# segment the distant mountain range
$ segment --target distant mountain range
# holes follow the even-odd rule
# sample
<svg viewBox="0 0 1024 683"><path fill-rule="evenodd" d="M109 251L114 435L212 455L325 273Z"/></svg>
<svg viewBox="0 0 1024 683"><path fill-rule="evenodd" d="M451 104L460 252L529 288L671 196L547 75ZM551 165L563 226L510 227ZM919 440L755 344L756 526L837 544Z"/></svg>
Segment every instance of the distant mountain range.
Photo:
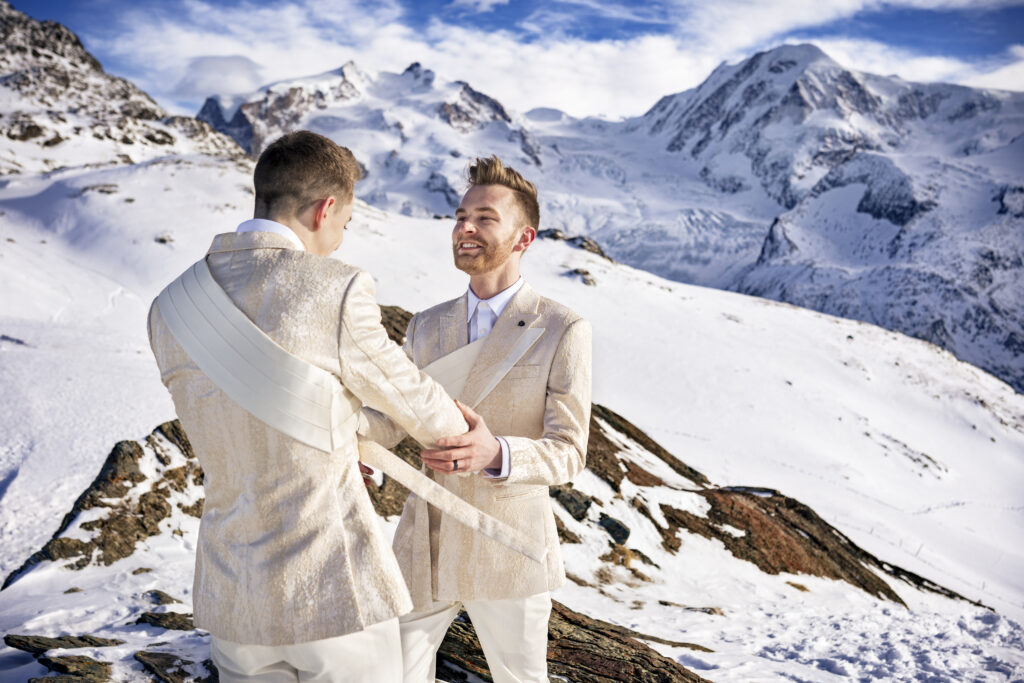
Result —
<svg viewBox="0 0 1024 683"><path fill-rule="evenodd" d="M797 213L856 190L845 217L873 227L891 222L855 210L873 183L865 211L902 190L899 182L880 184L853 160L804 183L748 173L742 187L727 179L746 156L714 151L745 125L739 121L692 157L704 134L681 138L675 124L712 95L666 100L650 116L623 123L571 119L550 109L519 115L464 83L442 83L423 67L370 76L349 65L338 73L276 86L239 102L219 102L218 128L233 127L248 148L198 119L170 116L130 83L105 73L68 29L32 20L0 0L0 413L0 577L11 577L0 594L0 680L29 680L55 672L115 680L209 680L208 635L191 628L191 588L202 479L148 349L144 322L151 298L205 250L212 236L251 215L252 151L289 126L310 125L352 144L368 175L359 191L391 212L359 202L339 257L374 275L383 309L389 333L399 338L410 313L465 291L465 275L450 267L449 220L398 215L451 213L470 155L495 151L538 180L547 199L544 226L597 237L622 260L634 242L653 261L726 283L751 273L766 244L805 249ZM551 489L569 581L559 592L552 624L551 672L575 680L693 680L683 667L723 683L761 679L966 680L1024 677L1024 556L1019 545L1024 459L1024 394L935 347L884 329L754 297L674 282L602 257L593 241L543 239L530 250L526 267L531 286L585 315L595 329L594 409L586 468L573 483ZM466 623L459 622L442 658L470 672L483 672ZM405 492L387 479L373 495L388 535ZM936 201L906 223L914 227L943 208L949 191L922 194L910 175L915 202ZM1013 192L990 207L1012 227ZM778 134L784 118L760 128L761 139ZM790 210L770 192L797 198ZM732 80L726 66L714 91ZM757 68L772 75L772 56Z"/></svg>
<svg viewBox="0 0 1024 683"><path fill-rule="evenodd" d="M574 118L554 109L535 109L520 115L462 81L447 82L416 62L401 73L367 74L352 63L327 74L275 83L243 98L210 97L197 116L256 156L267 141L290 129L311 128L350 147L367 171L358 193L372 205L410 215L447 215L456 207L470 158L496 152L540 185L543 226L593 237L617 260L679 281L744 292L873 323L930 341L1024 389L1024 94L940 84L920 84L848 70L811 45L786 45L716 69L699 87L663 98L642 116L618 122Z"/></svg>
<svg viewBox="0 0 1024 683"><path fill-rule="evenodd" d="M466 167L474 156L496 153L537 182L542 192L542 227L594 238L616 260L675 280L757 295L876 324L930 341L1024 390L1024 94L937 84L916 84L845 69L812 45L782 46L733 65L722 64L697 88L663 98L642 116L618 122L575 118L552 108L519 113L461 81L446 81L416 62L401 73L367 73L350 62L334 72L272 84L244 98L209 97L196 119L169 115L133 84L104 72L71 31L56 23L34 21L0 0L0 88L6 113L0 120L0 176L45 172L82 163L115 165L190 154L210 154L242 163L282 132L302 127L319 131L352 148L366 172L357 193L371 205L413 216L450 216L462 192Z"/></svg>

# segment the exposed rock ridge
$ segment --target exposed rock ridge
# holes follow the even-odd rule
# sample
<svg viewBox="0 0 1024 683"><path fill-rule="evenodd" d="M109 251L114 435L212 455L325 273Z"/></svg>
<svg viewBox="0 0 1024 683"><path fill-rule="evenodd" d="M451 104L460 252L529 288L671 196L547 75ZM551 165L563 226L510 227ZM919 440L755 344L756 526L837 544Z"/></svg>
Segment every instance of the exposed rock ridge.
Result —
<svg viewBox="0 0 1024 683"><path fill-rule="evenodd" d="M73 32L57 22L34 20L3 1L0 5L0 86L17 93L16 109L4 111L0 124L0 135L24 144L19 153L0 156L0 174L49 170L61 163L57 160L73 148L98 161L118 160L120 155L150 157L170 153L200 153L232 159L239 158L239 149L231 139L190 117L171 116L145 93L127 80L106 73Z"/></svg>

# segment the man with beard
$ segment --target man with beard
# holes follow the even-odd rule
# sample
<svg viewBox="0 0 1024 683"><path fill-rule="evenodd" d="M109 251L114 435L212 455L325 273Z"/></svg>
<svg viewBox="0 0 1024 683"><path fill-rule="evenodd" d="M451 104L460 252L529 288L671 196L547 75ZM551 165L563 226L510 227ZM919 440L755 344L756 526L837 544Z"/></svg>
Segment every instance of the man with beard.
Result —
<svg viewBox="0 0 1024 683"><path fill-rule="evenodd" d="M520 276L520 260L535 238L540 217L535 186L494 157L476 160L469 170L469 186L457 211L452 243L455 266L471 276L467 293L415 315L409 323L404 348L418 366L427 370L447 363L456 379L441 382L458 400L472 431L440 440L438 449L422 451L423 464L434 479L468 502L525 533L542 537L548 548L546 563L534 562L458 524L417 497L409 497L392 545L414 601L414 612L400 619L406 683L434 681L436 652L461 606L470 614L495 682L546 681L547 626L551 608L550 592L565 582L548 487L568 482L584 467L591 406L591 329L588 322L564 306L537 294ZM383 444L395 444L402 436L385 418L365 410L364 433Z"/></svg>

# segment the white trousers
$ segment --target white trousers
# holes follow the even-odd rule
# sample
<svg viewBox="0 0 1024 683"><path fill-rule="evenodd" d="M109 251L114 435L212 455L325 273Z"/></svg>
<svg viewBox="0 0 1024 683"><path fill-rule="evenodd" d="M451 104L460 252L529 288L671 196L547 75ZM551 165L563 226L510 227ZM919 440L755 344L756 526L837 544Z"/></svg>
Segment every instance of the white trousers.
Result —
<svg viewBox="0 0 1024 683"><path fill-rule="evenodd" d="M547 653L548 625L552 603L548 591L524 598L443 603L436 602L426 611L412 613L399 618L404 667L404 683L434 683L437 652L449 627L458 614L461 606L465 608L480 641L494 683L548 683L546 657Z"/></svg>
<svg viewBox="0 0 1024 683"><path fill-rule="evenodd" d="M270 646L233 643L212 637L211 652L212 659L218 670L221 683L251 682L268 683L393 683L400 680L402 668L400 636L398 619L394 618L371 626L361 631L337 637L286 646Z"/></svg>

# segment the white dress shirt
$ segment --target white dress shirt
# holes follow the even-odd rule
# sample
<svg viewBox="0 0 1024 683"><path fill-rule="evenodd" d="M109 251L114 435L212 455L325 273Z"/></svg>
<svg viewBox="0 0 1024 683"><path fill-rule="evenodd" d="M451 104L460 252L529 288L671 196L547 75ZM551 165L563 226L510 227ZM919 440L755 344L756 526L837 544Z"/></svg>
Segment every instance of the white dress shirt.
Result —
<svg viewBox="0 0 1024 683"><path fill-rule="evenodd" d="M305 251L304 245L292 229L278 222L266 219L257 218L244 221L238 227L236 232L240 233L249 232L269 232L281 235L287 238L295 245L297 249Z"/></svg>
<svg viewBox="0 0 1024 683"><path fill-rule="evenodd" d="M485 336L490 332L496 321L513 297L523 287L524 281L521 276L514 284L490 298L485 300L479 298L469 287L468 291L467 314L467 323L469 343L472 343ZM496 436L501 448L501 468L487 468L482 471L485 476L491 478L508 478L510 471L510 462L509 447L507 442L502 436Z"/></svg>

